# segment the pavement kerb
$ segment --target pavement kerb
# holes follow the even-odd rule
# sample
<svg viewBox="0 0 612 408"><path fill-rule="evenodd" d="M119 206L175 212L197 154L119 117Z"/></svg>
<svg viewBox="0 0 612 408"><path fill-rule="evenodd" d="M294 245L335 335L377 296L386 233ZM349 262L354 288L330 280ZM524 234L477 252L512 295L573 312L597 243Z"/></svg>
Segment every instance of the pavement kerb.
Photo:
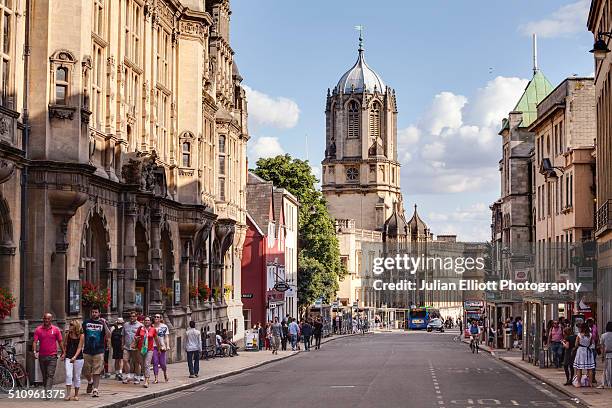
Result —
<svg viewBox="0 0 612 408"><path fill-rule="evenodd" d="M584 406L590 407L592 406L576 395L570 392L569 390L549 381L544 377L538 373L530 371L516 363L503 357L496 357L505 363L510 365L520 370L525 373L534 377L550 386L560 392L577 401Z"/></svg>
<svg viewBox="0 0 612 408"><path fill-rule="evenodd" d="M240 374L247 371L272 363L278 362L292 357L298 355L301 351L296 352L276 359L265 361L225 373L195 381L188 384L181 385L174 388L152 393L142 395L105 405L101 405L97 408L119 408L128 406L156 398L162 397L174 393L179 392L221 379ZM356 334L347 334L324 339L325 341L322 340L322 344L327 343L342 338L355 335Z"/></svg>
<svg viewBox="0 0 612 408"><path fill-rule="evenodd" d="M545 383L553 388L569 397L570 397L574 400L578 400L579 403L587 407L591 407L591 405L567 389L552 382L547 379L538 373L537 372L533 372L512 361L505 358L505 357L496 355L488 346L487 348L480 348L478 349L483 350L490 354L497 359L502 361L507 364L521 371L526 374L530 375ZM462 342L469 345L469 341L462 339Z"/></svg>

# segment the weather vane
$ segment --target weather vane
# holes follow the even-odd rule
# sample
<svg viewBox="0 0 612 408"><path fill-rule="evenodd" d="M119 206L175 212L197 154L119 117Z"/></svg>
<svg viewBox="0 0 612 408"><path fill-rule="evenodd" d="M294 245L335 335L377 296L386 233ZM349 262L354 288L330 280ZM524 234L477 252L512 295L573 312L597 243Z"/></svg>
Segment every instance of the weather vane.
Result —
<svg viewBox="0 0 612 408"><path fill-rule="evenodd" d="M355 28L355 30L359 31L359 51L362 51L363 49L363 34L364 26L362 25L357 25L353 28Z"/></svg>

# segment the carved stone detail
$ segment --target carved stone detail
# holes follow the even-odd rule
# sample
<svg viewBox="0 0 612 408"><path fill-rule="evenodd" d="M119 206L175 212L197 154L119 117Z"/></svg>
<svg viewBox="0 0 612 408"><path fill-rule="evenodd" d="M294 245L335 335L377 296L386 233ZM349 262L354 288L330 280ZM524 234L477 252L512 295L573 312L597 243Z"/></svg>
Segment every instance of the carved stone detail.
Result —
<svg viewBox="0 0 612 408"><path fill-rule="evenodd" d="M52 119L66 120L66 119L70 120L74 120L74 114L77 109L73 107L55 106L49 106L49 118Z"/></svg>

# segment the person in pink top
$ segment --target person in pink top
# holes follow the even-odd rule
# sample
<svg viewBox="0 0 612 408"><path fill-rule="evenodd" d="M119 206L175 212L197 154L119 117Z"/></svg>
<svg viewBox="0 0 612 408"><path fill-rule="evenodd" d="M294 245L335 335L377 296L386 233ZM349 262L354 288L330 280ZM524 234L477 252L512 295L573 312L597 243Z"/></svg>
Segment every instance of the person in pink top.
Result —
<svg viewBox="0 0 612 408"><path fill-rule="evenodd" d="M561 359L563 351L562 340L563 342L563 330L558 321L554 321L553 325L550 330L549 341L549 346L553 354L554 362L556 368L560 368L561 364Z"/></svg>
<svg viewBox="0 0 612 408"><path fill-rule="evenodd" d="M43 378L42 382L45 390L45 396L47 396L47 390L52 389L57 362L58 350L58 344L63 356L65 352L61 331L57 326L52 325L52 313L45 313L43 316L43 324L39 326L35 329L33 340L32 349L35 359L38 359Z"/></svg>

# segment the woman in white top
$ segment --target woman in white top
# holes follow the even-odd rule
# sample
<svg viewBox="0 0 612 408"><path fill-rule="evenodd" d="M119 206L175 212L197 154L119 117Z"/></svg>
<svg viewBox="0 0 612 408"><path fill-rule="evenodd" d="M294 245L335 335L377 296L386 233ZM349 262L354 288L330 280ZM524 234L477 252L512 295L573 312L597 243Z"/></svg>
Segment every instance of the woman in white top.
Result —
<svg viewBox="0 0 612 408"><path fill-rule="evenodd" d="M582 387L582 374L583 370L586 370L588 377L587 387L591 387L593 376L593 370L595 367L595 362L592 351L589 349L593 343L593 338L590 332L590 329L586 322L581 325L580 333L577 335L575 347L577 349L573 367L576 369L577 377L577 382L576 387Z"/></svg>
<svg viewBox="0 0 612 408"><path fill-rule="evenodd" d="M153 360L154 383L158 383L159 366L161 366L164 376L165 382L168 382L166 356L166 352L170 349L169 345L168 326L164 324L160 314L156 314L154 317L154 323L153 325L157 332L161 349L158 350L157 345L154 345L153 356L152 362Z"/></svg>

